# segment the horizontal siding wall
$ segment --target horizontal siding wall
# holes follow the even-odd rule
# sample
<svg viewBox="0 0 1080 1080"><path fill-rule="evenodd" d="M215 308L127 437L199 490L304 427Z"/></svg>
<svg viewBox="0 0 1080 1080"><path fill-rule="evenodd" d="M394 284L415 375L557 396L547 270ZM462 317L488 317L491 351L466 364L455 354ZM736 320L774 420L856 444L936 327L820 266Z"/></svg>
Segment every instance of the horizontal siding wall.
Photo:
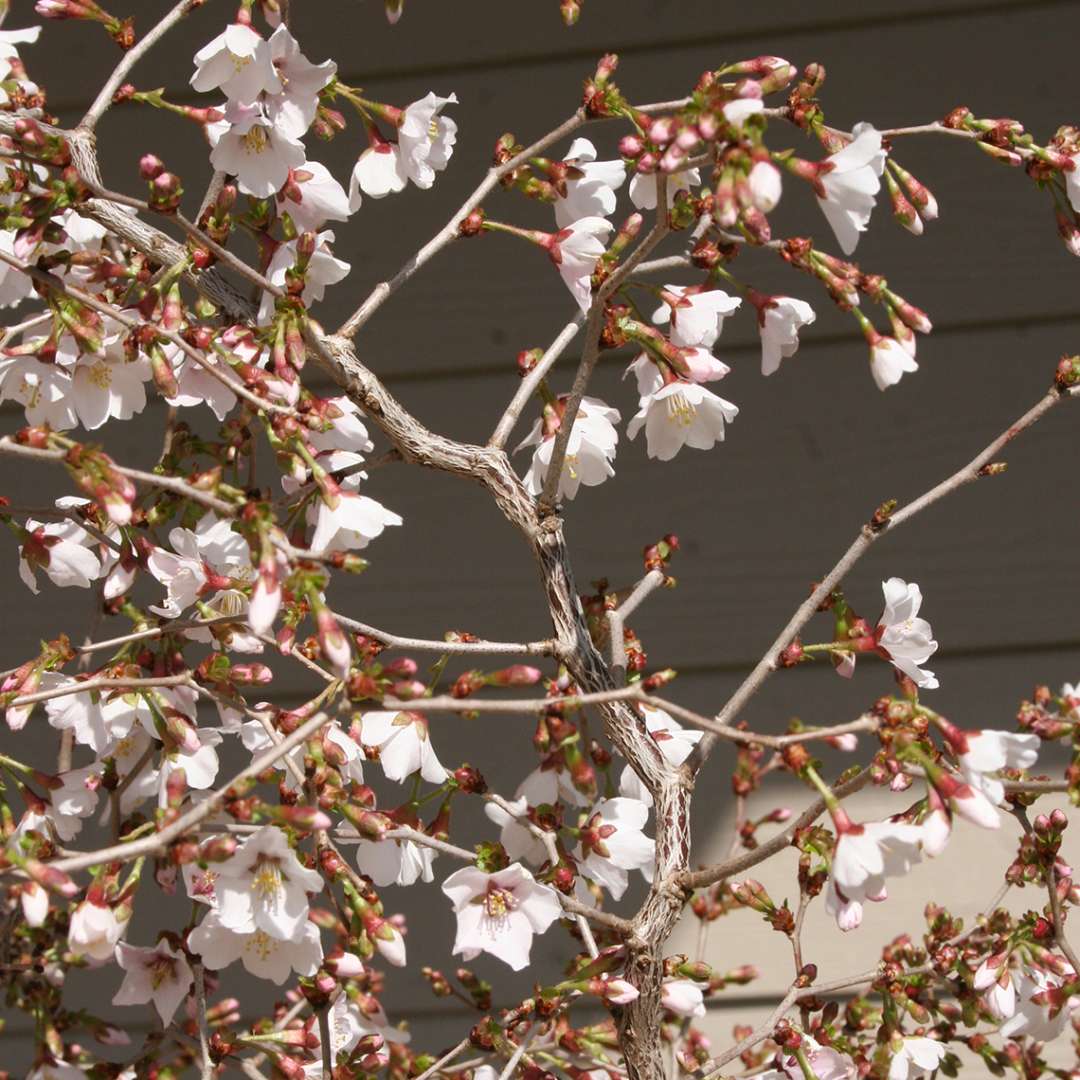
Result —
<svg viewBox="0 0 1080 1080"><path fill-rule="evenodd" d="M896 157L936 191L943 214L919 241L892 225L883 203L859 249L859 263L931 313L936 333L920 342L920 372L883 396L874 389L854 324L771 255L747 251L734 269L760 287L805 297L820 313L797 356L769 381L760 377L754 324L747 314L728 321L720 353L734 368L722 391L742 409L724 445L707 454L686 451L664 468L647 460L641 442L620 445L616 479L565 508L579 584L604 575L621 584L639 575L641 546L670 530L681 535L677 590L653 596L634 621L654 662L681 670L670 696L703 712L719 708L809 588L833 563L874 507L890 496L909 501L972 456L1043 393L1059 354L1077 352L1079 267L1061 249L1047 201L1020 172L996 167L970 146L930 139L898 143ZM553 0L456 4L410 0L399 27L387 29L379 0L294 0L297 32L310 59L335 54L344 79L378 99L404 104L431 89L460 96L458 150L433 191L369 201L338 234L337 252L355 271L316 314L331 327L443 223L482 177L496 136L509 128L524 142L553 127L576 107L580 83L605 49L623 54L618 80L633 101L664 100L683 93L700 71L742 56L768 52L827 65L826 106L837 125L870 118L879 126L927 121L964 102L980 115L1016 115L1041 139L1074 116L1075 87L1069 65L1044 63L1014 78L1016 56L1044 56L1079 24L1074 3L949 1L909 6L841 0L816 10L789 0L762 7L701 0L586 0L580 26L564 31ZM961 723L1006 726L1034 683L1080 676L1076 412L1064 405L1008 451L1009 471L946 500L872 551L847 582L848 598L869 619L880 610L880 579L895 574L920 581L941 647L935 705ZM457 437L483 441L517 386L516 351L547 343L572 314L567 294L542 255L501 236L456 244L378 313L357 341L362 356L420 418ZM392 464L373 473L368 491L404 516L407 526L372 546L366 575L334 586L341 610L399 633L436 637L450 627L515 639L543 637L549 628L529 554L479 489L460 481ZM807 925L808 954L828 976L868 967L891 931L919 932L921 907L931 892L970 916L991 896L1016 837L1007 828L991 839L961 830L945 861L904 880L858 935L840 935L816 906ZM109 113L99 131L107 183L138 193L137 161L146 149L160 154L196 202L208 168L199 131L166 115L122 108ZM795 714L812 724L852 718L889 685L888 671L867 661L851 685L822 668L780 674L744 713L755 728L777 731ZM716 1002L708 1024L716 1045L769 1011L764 999L782 992L790 961L784 941L742 912L716 926L708 956L719 969L757 961L769 976ZM85 47L96 27L50 23L41 44L23 51L31 74L46 84L63 123L74 122L116 58ZM505 729L528 721L492 716L470 723L439 716L433 734L445 762L475 761L496 789L510 795L532 763L506 751ZM0 639L0 668L19 663L39 638L62 629L81 639L90 618L88 597L45 585L39 598L13 593L11 630ZM453 1044L472 1020L427 993L416 966L387 977L387 1009L409 1021L424 1047ZM409 916L411 955L452 969L449 908L435 885L386 892L387 904ZM207 3L169 45L135 70L135 82L186 100L191 54L217 30L223 8ZM696 860L709 861L726 843L730 756L721 751L698 783ZM106 447L125 463L147 466L157 457L163 411L154 405L139 420L105 430ZM112 969L72 975L71 996L118 1020L140 1042L149 1014L102 1005L119 983ZM66 490L64 476L4 460L0 492L19 505L37 505ZM555 974L564 943L554 934L537 941L536 966L519 981L485 958L475 965L509 999ZM790 181L773 226L835 246L808 193ZM630 416L636 405L618 354L601 364L594 391ZM31 1035L18 1015L2 1038L2 1065L17 1074L33 1056ZM496 192L486 205L491 216L545 228L549 212ZM354 129L312 152L345 181L362 136ZM290 704L312 692L301 669L283 665L269 697ZM52 734L40 719L20 736L26 755L49 761ZM221 990L269 1002L274 989L229 971ZM790 858L757 874L783 896ZM149 938L161 916L142 909L131 939ZM614 149L615 127L596 124L589 133L606 153ZM32 4L15 0L8 27L32 22ZM145 29L164 4L128 3ZM552 376L558 390L570 386L574 349ZM671 943L671 951L693 951L692 921ZM819 152L794 130L786 142L811 157ZM22 418L4 406L0 430L14 431ZM477 834L483 823L470 807L462 825ZM779 795L796 807L807 797L792 790ZM1040 898L1020 892L1018 911ZM0 556L14 570L12 544ZM395 789L374 780L387 801Z"/></svg>

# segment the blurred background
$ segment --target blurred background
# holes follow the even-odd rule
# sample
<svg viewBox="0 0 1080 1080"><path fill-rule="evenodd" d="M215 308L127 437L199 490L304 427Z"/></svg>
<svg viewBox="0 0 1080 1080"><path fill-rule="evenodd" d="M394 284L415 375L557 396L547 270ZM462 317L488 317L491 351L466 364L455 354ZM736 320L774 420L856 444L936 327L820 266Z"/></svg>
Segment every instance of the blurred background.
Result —
<svg viewBox="0 0 1080 1080"><path fill-rule="evenodd" d="M899 141L895 157L936 193L942 214L918 240L896 225L883 198L856 259L932 316L935 333L919 340L920 371L883 395L871 381L863 338L817 287L769 253L744 252L733 270L760 289L803 297L819 312L796 356L769 380L761 377L756 323L748 311L728 320L716 353L734 369L719 390L742 410L725 443L706 453L685 449L666 466L646 459L644 440L620 443L615 478L564 508L579 587L604 576L616 587L641 576L641 549L668 531L680 536L676 591L656 593L633 620L654 668L673 666L681 675L666 693L692 709L715 712L880 502L912 499L972 457L1045 392L1059 356L1078 349L1080 267L1058 241L1050 200L1019 170L1008 170L959 140L922 138ZM370 200L337 233L336 252L353 270L314 313L330 329L442 225L484 175L496 137L508 130L526 144L567 118L603 51L621 55L616 81L633 103L683 96L707 68L764 53L827 66L822 102L829 123L844 129L863 119L882 127L928 122L965 103L979 116L1016 116L1041 141L1077 117L1075 75L1059 47L1080 29L1077 5L1059 0L949 0L901 6L865 0L751 5L702 0L587 0L578 27L564 29L555 0L409 0L399 25L387 26L381 0L293 0L293 30L309 60L336 59L340 77L373 99L403 106L429 92L457 93L458 146L433 189ZM942 684L926 700L962 726L1008 727L1034 685L1080 678L1077 406L1063 405L1009 449L1006 475L965 488L876 546L846 581L849 602L872 622L881 609L880 580L893 575L919 582L941 648L931 664ZM541 251L505 236L455 243L378 312L356 340L360 356L422 421L455 437L484 442L517 385L516 352L546 345L572 314L572 300ZM372 567L358 579L335 582L337 609L399 634L438 638L451 627L498 639L539 639L550 631L530 555L480 488L397 463L374 471L366 492L406 518L367 551ZM970 917L994 895L1019 831L1011 819L992 837L961 826L945 858L901 881L856 934L841 935L816 903L807 922L806 955L829 977L869 968L893 933L921 933L923 904L931 895ZM453 970L451 909L435 884L384 890L387 909L408 916L410 968L389 971L384 1002L393 1020L407 1020L418 1046L435 1051L455 1043L475 1020L464 1006L429 995L420 964ZM151 151L182 176L192 214L211 174L200 129L170 114L132 106L111 109L97 131L105 183L139 195L138 158ZM717 1050L728 1043L732 1026L762 1017L790 981L790 948L756 916L741 911L713 927L707 957L720 971L753 961L764 976L711 1002L707 1024ZM850 684L820 664L776 675L742 715L755 730L779 731L796 715L811 725L851 720L893 684L886 666L864 661ZM38 45L20 47L30 76L43 84L61 125L74 125L117 59L94 24L48 23ZM431 731L444 764L472 761L508 797L533 766L524 717L488 715L474 722L438 717ZM91 617L91 596L44 583L36 599L15 582L16 546L8 541L7 632L0 637L0 667L15 666L61 630L81 641ZM209 1L132 73L135 85L189 103L193 52L218 33L232 9ZM726 851L731 757L721 749L698 782L694 860L705 862ZM70 995L124 1028L137 1046L158 1021L150 1009L108 1006L121 978L112 967L71 975ZM102 441L122 463L146 467L157 458L165 410L156 400L135 421L107 426ZM496 960L475 962L504 1005L556 970L567 943L558 930L535 942L535 967L515 980ZM808 190L791 179L772 221L774 235L806 235L840 253ZM19 505L43 505L68 490L59 471L3 460L0 492ZM365 135L354 122L330 145L309 136L307 149L345 185ZM631 417L637 398L621 377L631 354L605 355L591 391ZM550 229L551 209L498 190L484 206L492 218ZM0 1037L0 1065L18 1075L33 1058L33 1026L15 1014ZM293 705L313 694L300 666L280 663L268 699ZM55 736L40 714L18 737L19 757L54 761ZM257 1005L273 1000L275 988L226 969L220 987ZM110 7L145 32L169 6L145 0ZM778 898L792 893L794 853L759 873ZM148 945L168 909L139 910L128 939ZM816 158L821 148L776 124L768 144ZM752 811L809 801L779 782L752 802ZM607 159L624 131L609 123L585 131ZM573 345L550 378L555 390L568 390L577 359ZM13 0L5 29L37 23L30 0ZM868 794L857 814L893 813L907 803ZM696 926L687 924L670 949L693 952ZM391 806L399 793L369 767L369 778ZM1 408L4 433L24 423L10 402ZM807 640L829 640L831 622L811 623ZM484 821L463 804L464 837ZM1017 910L1042 905L1031 891L1015 896ZM318 371L308 370L313 389L330 390ZM624 189L616 219L631 211ZM437 881L455 868L436 861ZM105 621L99 637L124 632Z"/></svg>

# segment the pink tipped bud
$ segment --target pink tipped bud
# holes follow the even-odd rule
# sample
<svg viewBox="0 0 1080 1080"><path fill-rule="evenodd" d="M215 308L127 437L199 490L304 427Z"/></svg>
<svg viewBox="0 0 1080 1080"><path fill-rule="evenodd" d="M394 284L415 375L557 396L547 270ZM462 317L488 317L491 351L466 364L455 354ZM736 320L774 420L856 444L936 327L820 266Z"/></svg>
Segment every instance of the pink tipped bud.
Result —
<svg viewBox="0 0 1080 1080"><path fill-rule="evenodd" d="M492 673L490 679L491 685L502 686L520 686L533 685L540 681L542 674L539 669L531 666L516 664Z"/></svg>
<svg viewBox="0 0 1080 1080"><path fill-rule="evenodd" d="M639 136L635 135L627 135L622 138L619 143L619 151L622 156L629 159L636 159L643 153L645 144Z"/></svg>
<svg viewBox="0 0 1080 1080"><path fill-rule="evenodd" d="M165 171L164 163L156 156L148 153L141 157L139 163L139 168L140 176L147 181L151 181L155 179Z"/></svg>
<svg viewBox="0 0 1080 1080"><path fill-rule="evenodd" d="M81 891L80 887L64 872L49 866L34 859L28 859L21 864L21 868L36 882L43 887L67 899L74 897Z"/></svg>
<svg viewBox="0 0 1080 1080"><path fill-rule="evenodd" d="M337 621L329 610L324 607L318 611L316 620L319 641L323 654L337 673L342 677L347 676L351 663L352 657L348 641Z"/></svg>

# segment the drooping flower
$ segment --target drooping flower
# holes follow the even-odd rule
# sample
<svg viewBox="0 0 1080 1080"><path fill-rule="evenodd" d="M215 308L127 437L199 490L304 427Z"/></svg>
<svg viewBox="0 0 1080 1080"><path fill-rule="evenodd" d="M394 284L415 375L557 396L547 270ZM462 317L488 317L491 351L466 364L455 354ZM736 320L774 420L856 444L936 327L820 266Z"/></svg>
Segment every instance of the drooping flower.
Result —
<svg viewBox="0 0 1080 1080"><path fill-rule="evenodd" d="M1077 995L1066 996L1061 989L1073 976L1071 966L1064 964L1067 974L1060 975L1032 967L1019 971L1016 976L1016 1012L998 1029L1001 1037L1010 1038L1025 1035L1037 1042L1049 1042L1061 1035L1067 1026L1080 1001Z"/></svg>
<svg viewBox="0 0 1080 1080"><path fill-rule="evenodd" d="M436 853L433 849L406 839L387 838L380 841L361 840L356 849L356 862L361 873L367 875L379 888L391 885L409 886L420 880L430 883L433 879L432 863Z"/></svg>
<svg viewBox="0 0 1080 1080"><path fill-rule="evenodd" d="M220 970L239 959L250 974L281 984L294 972L302 976L312 976L319 967L323 953L318 927L306 920L300 924L298 937L293 940L284 940L260 930L244 933L236 932L225 927L218 912L212 910L188 936L187 943L191 951L201 955L205 967L211 970Z"/></svg>
<svg viewBox="0 0 1080 1080"><path fill-rule="evenodd" d="M782 177L780 172L770 160L756 160L747 175L747 187L754 207L767 215L774 209L780 200L782 191Z"/></svg>
<svg viewBox="0 0 1080 1080"><path fill-rule="evenodd" d="M340 184L321 163L308 160L291 172L289 179L277 196L279 213L288 213L298 234L308 231L318 231L328 220L347 221L350 214L348 196Z"/></svg>
<svg viewBox="0 0 1080 1080"><path fill-rule="evenodd" d="M909 584L896 576L882 583L885 605L875 636L878 646L896 667L919 687L925 689L935 689L940 685L933 673L920 668L936 651L939 645L932 637L932 628L926 620L917 617L922 603L922 593L917 583Z"/></svg>
<svg viewBox="0 0 1080 1080"><path fill-rule="evenodd" d="M554 890L535 881L531 873L517 862L491 875L474 867L467 867L454 873L443 882L442 890L452 901L457 918L457 931L453 952L468 961L487 951L507 963L514 971L528 967L533 936L546 931L561 915L561 905Z"/></svg>
<svg viewBox="0 0 1080 1080"><path fill-rule="evenodd" d="M324 497L313 500L308 512L308 520L314 524L314 532L310 542L312 550L321 553L363 548L382 533L386 527L402 525L401 516L387 509L375 500L363 495L342 491L337 497L337 506L330 506Z"/></svg>
<svg viewBox="0 0 1080 1080"><path fill-rule="evenodd" d="M116 945L126 930L130 916L130 909L124 918L119 916L116 909L106 903L98 903L88 900L78 903L71 915L68 934L68 946L75 955L84 955L101 962L112 959Z"/></svg>
<svg viewBox="0 0 1080 1080"><path fill-rule="evenodd" d="M349 212L358 210L362 202L361 192L377 199L404 190L409 177L404 167L399 146L374 137L371 145L360 154L351 174L349 193Z"/></svg>
<svg viewBox="0 0 1080 1080"><path fill-rule="evenodd" d="M407 106L398 129L398 142L401 158L401 165L408 178L419 188L428 189L433 185L436 173L445 169L452 154L456 140L457 124L452 118L440 114L447 104L458 104L456 94L452 93L447 97L441 97L430 91L425 97Z"/></svg>
<svg viewBox="0 0 1080 1080"><path fill-rule="evenodd" d="M91 548L97 543L80 525L70 520L43 522L28 518L25 523L26 537L20 549L19 575L22 581L35 594L39 592L35 572L42 569L52 582L59 587L74 587L87 588L102 575L101 560Z"/></svg>
<svg viewBox="0 0 1080 1080"><path fill-rule="evenodd" d="M882 148L881 134L868 123L860 123L854 127L852 141L838 152L829 156L823 164L828 167L820 173L820 182L825 196L818 195L818 203L832 228L844 254L849 255L855 251L860 233L866 230L881 185L880 178L884 170L887 153Z"/></svg>
<svg viewBox="0 0 1080 1080"><path fill-rule="evenodd" d="M947 740L957 756L962 774L971 786L979 789L995 806L1005 805L1005 792L1003 783L993 775L1006 768L1025 770L1031 768L1036 762L1041 741L1038 735L1027 733L1012 733L989 730L968 732L949 725L944 729Z"/></svg>
<svg viewBox="0 0 1080 1080"><path fill-rule="evenodd" d="M271 937L294 942L302 941L307 923L308 907L307 893L320 893L323 882L319 874L302 866L281 830L268 824L244 841L231 858L219 865L215 882L219 918L222 926L237 933L250 934L260 930Z"/></svg>
<svg viewBox="0 0 1080 1080"><path fill-rule="evenodd" d="M177 1008L187 995L193 981L193 975L182 951L174 950L167 940L161 939L154 948L137 947L122 942L117 945L115 953L117 962L126 973L123 983L112 1000L113 1005L136 1005L152 1001L165 1027L170 1024Z"/></svg>
<svg viewBox="0 0 1080 1080"><path fill-rule="evenodd" d="M888 821L853 824L841 810L834 813L838 832L826 897L826 910L835 917L841 930L851 930L861 923L863 901L879 902L887 897L886 877L904 876L921 858L920 850L922 831L919 826Z"/></svg>
<svg viewBox="0 0 1080 1080"><path fill-rule="evenodd" d="M888 1076L890 1080L916 1080L933 1072L939 1067L947 1052L947 1048L941 1042L925 1037L905 1037L891 1058Z"/></svg>
<svg viewBox="0 0 1080 1080"><path fill-rule="evenodd" d="M427 719L419 713L408 712L372 711L362 714L360 736L362 744L378 751L378 759L388 780L402 782L418 770L424 779L433 784L443 784L448 775L438 759L431 743Z"/></svg>
<svg viewBox="0 0 1080 1080"><path fill-rule="evenodd" d="M648 457L666 461L674 457L684 445L699 449L711 449L717 441L723 441L725 424L733 421L739 412L738 407L697 384L683 379L675 379L642 400L639 410L629 422L627 434L632 441L643 425L646 431Z"/></svg>
<svg viewBox="0 0 1080 1080"><path fill-rule="evenodd" d="M991 1013L1000 1020L1007 1020L1015 1014L1017 993L1008 961L1008 952L991 955L986 958L976 971L973 980L974 990L985 991L983 999Z"/></svg>
<svg viewBox="0 0 1080 1080"><path fill-rule="evenodd" d="M500 827L500 841L505 849L509 858L514 861L524 860L539 866L549 857L545 843L526 826L529 804L525 796L521 795L519 787L519 795L512 801L507 801L506 808L493 802L486 802L484 808L486 816L495 824Z"/></svg>
<svg viewBox="0 0 1080 1080"><path fill-rule="evenodd" d="M652 316L653 322L658 324L671 323L670 339L673 344L682 347L712 349L722 330L724 318L734 313L742 303L740 298L731 296L722 290L693 291L684 286L666 285L661 294L662 302Z"/></svg>
<svg viewBox="0 0 1080 1080"><path fill-rule="evenodd" d="M194 59L196 71L189 82L196 91L205 93L219 88L232 103L253 103L263 93L281 93L282 85L273 63L270 45L249 26L233 23L196 53Z"/></svg>
<svg viewBox="0 0 1080 1080"><path fill-rule="evenodd" d="M614 212L617 202L616 191L626 179L626 170L621 160L597 161L597 152L591 140L580 138L573 140L564 161L580 174L566 178L566 196L558 198L554 205L556 221L561 230L581 218L593 216L606 217Z"/></svg>
<svg viewBox="0 0 1080 1080"><path fill-rule="evenodd" d="M894 337L884 336L875 333L872 339L870 357L871 374L877 387L883 391L899 382L904 374L917 372L920 368L911 353Z"/></svg>
<svg viewBox="0 0 1080 1080"><path fill-rule="evenodd" d="M604 254L606 241L614 226L604 218L593 216L579 219L555 234L548 249L550 256L555 263L564 282L583 312L588 312L592 302L591 278L600 257Z"/></svg>
<svg viewBox="0 0 1080 1080"><path fill-rule="evenodd" d="M758 319L762 350L762 374L768 376L778 370L782 359L794 355L799 345L799 330L815 321L817 315L809 304L799 299L783 296L763 297L764 303L758 303Z"/></svg>
<svg viewBox="0 0 1080 1080"><path fill-rule="evenodd" d="M581 832L581 840L576 854L583 873L606 888L615 900L620 900L628 885L628 871L636 869L651 878L655 854L655 841L645 836L643 830L648 818L648 805L635 799L622 797L602 800L595 808Z"/></svg>
<svg viewBox="0 0 1080 1080"><path fill-rule="evenodd" d="M620 412L596 398L583 397L568 441L556 498L574 499L581 485L596 486L614 475L613 461L618 438L615 426L620 420ZM537 496L542 492L549 468L558 430L554 422L548 423L548 409L545 416L537 420L529 434L517 447L518 451L528 446L536 446L532 461L523 480L531 495Z"/></svg>

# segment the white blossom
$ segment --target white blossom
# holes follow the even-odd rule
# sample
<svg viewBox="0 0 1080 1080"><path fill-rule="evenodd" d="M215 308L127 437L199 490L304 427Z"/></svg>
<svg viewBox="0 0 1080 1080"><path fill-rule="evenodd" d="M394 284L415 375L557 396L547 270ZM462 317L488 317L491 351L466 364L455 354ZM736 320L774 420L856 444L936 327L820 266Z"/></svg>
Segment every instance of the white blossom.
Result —
<svg viewBox="0 0 1080 1080"><path fill-rule="evenodd" d="M561 914L561 904L554 890L535 881L531 873L517 862L493 874L486 873L475 867L467 867L454 873L443 882L442 890L452 901L457 918L457 931L452 953L462 955L464 960L470 961L482 952L488 952L505 962L515 971L528 967L533 936L544 933Z"/></svg>
<svg viewBox="0 0 1080 1080"><path fill-rule="evenodd" d="M883 391L899 382L904 374L918 371L918 365L911 354L894 337L884 336L877 336L871 346L870 368L873 379L878 388Z"/></svg>
<svg viewBox="0 0 1080 1080"><path fill-rule="evenodd" d="M290 180L277 196L279 213L288 213L298 234L308 231L318 231L328 220L347 221L350 213L348 196L341 185L320 162L307 160L298 168L292 170Z"/></svg>
<svg viewBox="0 0 1080 1080"><path fill-rule="evenodd" d="M98 904L87 900L78 904L71 915L68 934L68 944L74 954L87 956L94 960L105 961L112 959L116 945L126 930L130 914L122 920L117 916L116 910L107 904Z"/></svg>
<svg viewBox="0 0 1080 1080"><path fill-rule="evenodd" d="M927 1037L907 1037L902 1039L900 1048L894 1052L889 1065L888 1080L915 1080L934 1071L939 1067L947 1052L946 1047L941 1043Z"/></svg>
<svg viewBox="0 0 1080 1080"><path fill-rule="evenodd" d="M424 779L433 784L443 784L449 775L438 760L431 742L426 718L415 712L370 711L362 714L360 736L362 745L377 750L379 762L387 779L402 782L418 771Z"/></svg>
<svg viewBox="0 0 1080 1080"><path fill-rule="evenodd" d="M399 146L378 140L361 153L352 171L349 192L349 212L358 210L362 202L361 192L377 199L404 190L408 180Z"/></svg>
<svg viewBox="0 0 1080 1080"><path fill-rule="evenodd" d="M205 93L219 88L230 101L243 104L253 102L263 93L280 93L283 86L274 68L270 45L249 26L233 23L196 53L194 59L196 71L189 82L196 91Z"/></svg>
<svg viewBox="0 0 1080 1080"><path fill-rule="evenodd" d="M1025 1034L1035 1042L1049 1042L1061 1035L1067 1026L1080 1001L1075 994L1066 998L1059 991L1066 981L1072 981L1072 968L1067 966L1068 976L1058 975L1035 968L1027 968L1018 972L1015 978L1016 988L1016 1011L998 1030L1003 1038L1014 1038Z"/></svg>
<svg viewBox="0 0 1080 1080"><path fill-rule="evenodd" d="M606 242L613 228L612 224L603 218L594 216L579 219L556 234L550 253L564 282L583 312L587 312L592 302L591 278L600 257L604 254Z"/></svg>
<svg viewBox="0 0 1080 1080"><path fill-rule="evenodd" d="M170 1024L177 1009L188 993L193 981L192 972L182 952L175 950L164 938L153 948L136 947L122 942L117 945L115 952L117 963L126 973L123 983L111 1001L115 1005L136 1005L152 1001L165 1027Z"/></svg>
<svg viewBox="0 0 1080 1080"><path fill-rule="evenodd" d="M839 830L826 895L826 910L837 918L838 927L848 931L861 923L863 901L868 900L876 902L887 898L886 878L905 875L921 858L920 849L922 831L919 826L888 821L851 825Z"/></svg>
<svg viewBox="0 0 1080 1080"><path fill-rule="evenodd" d="M762 374L768 376L778 370L782 359L794 355L799 345L798 331L815 321L817 315L809 304L799 299L783 296L773 296L767 306L759 310L759 328L762 347Z"/></svg>
<svg viewBox="0 0 1080 1080"><path fill-rule="evenodd" d="M1006 1020L1015 1015L1017 994L1016 988L1008 962L1008 954L997 954L986 958L976 971L973 980L973 986L975 990L985 991L983 999L992 1014L999 1019Z"/></svg>
<svg viewBox="0 0 1080 1080"><path fill-rule="evenodd" d="M959 733L961 742L956 748L962 774L969 785L978 789L996 806L1005 806L1005 792L1003 782L992 775L1006 768L1025 770L1031 768L1036 762L1041 741L1036 734L1012 733L989 730Z"/></svg>
<svg viewBox="0 0 1080 1080"><path fill-rule="evenodd" d="M270 119L262 104L242 104L231 101L225 106L223 119L205 125L212 148L210 160L215 169L236 176L240 190L257 198L269 198L285 184L291 170L301 167L307 161L303 144Z"/></svg>
<svg viewBox="0 0 1080 1080"><path fill-rule="evenodd" d="M738 413L738 407L697 384L681 379L675 379L641 401L640 409L629 422L626 435L633 440L643 425L646 431L648 456L664 461L672 459L684 445L697 449L709 449L724 438L724 425L734 420Z"/></svg>
<svg viewBox="0 0 1080 1080"><path fill-rule="evenodd" d="M782 191L782 177L780 172L772 162L767 160L757 160L747 174L747 184L754 207L767 215L774 209L780 200Z"/></svg>
<svg viewBox="0 0 1080 1080"><path fill-rule="evenodd" d="M455 93L443 98L430 91L425 97L407 106L398 128L398 142L402 166L407 176L418 188L427 189L433 185L436 173L445 169L452 154L456 139L457 123L451 118L440 114L447 104L456 104L458 100Z"/></svg>
<svg viewBox="0 0 1080 1080"><path fill-rule="evenodd" d="M380 536L387 526L401 526L403 518L367 496L342 491L337 496L337 505L331 507L324 497L313 500L308 512L308 519L315 527L310 543L312 550L321 553L364 548L372 540Z"/></svg>
<svg viewBox="0 0 1080 1080"><path fill-rule="evenodd" d="M379 888L391 885L409 886L420 880L430 883L433 879L432 864L436 853L433 849L406 839L390 839L378 841L361 840L357 846L356 863L361 873L367 875Z"/></svg>
<svg viewBox="0 0 1080 1080"><path fill-rule="evenodd" d="M559 499L574 499L581 485L596 486L614 475L613 461L619 434L614 426L620 419L620 412L596 398L583 397L568 440L557 495ZM544 419L539 419L518 447L517 452L528 446L537 447L523 481L531 494L537 496L543 491L558 431L545 432Z"/></svg>
<svg viewBox="0 0 1080 1080"><path fill-rule="evenodd" d="M215 882L218 916L223 927L238 933L253 933L260 930L271 937L299 943L304 936L308 912L307 894L321 892L323 882L318 872L303 867L280 829L268 824L244 841L230 859L220 864Z"/></svg>
<svg viewBox="0 0 1080 1080"><path fill-rule="evenodd" d="M349 273L352 265L335 257L331 247L336 234L328 230L317 234L316 245L307 267L301 299L306 308L324 298L327 286L341 282ZM282 286L286 284L287 273L297 262L297 239L279 245L264 274L275 285ZM275 300L271 293L264 291L258 317L260 323L269 323L273 317Z"/></svg>
<svg viewBox="0 0 1080 1080"><path fill-rule="evenodd" d="M223 924L219 913L212 910L188 936L188 948L201 956L205 967L211 970L220 970L239 959L250 974L282 985L292 972L302 976L312 976L319 967L323 954L318 928L312 922L304 921L300 924L297 938L286 941L260 930L243 933L230 930Z"/></svg>
<svg viewBox="0 0 1080 1080"><path fill-rule="evenodd" d="M673 306L665 299L652 315L653 322L658 324L671 323L670 341L679 347L711 349L722 331L724 318L734 313L741 304L741 299L730 295L718 288L699 292L690 291L687 287L669 284L664 287L664 292L677 300Z"/></svg>
<svg viewBox="0 0 1080 1080"><path fill-rule="evenodd" d="M628 871L637 869L651 879L655 853L655 841L645 836L643 830L648 818L648 806L636 799L619 797L600 801L590 815L585 827L591 834L587 841L579 844L576 854L583 873L606 888L615 900L621 899L628 885Z"/></svg>
<svg viewBox="0 0 1080 1080"><path fill-rule="evenodd" d="M39 592L35 571L41 568L57 587L72 587L87 588L102 575L101 558L90 548L97 543L80 525L70 520L42 522L27 518L25 527L30 536L20 551L19 575L22 581L35 594ZM60 499L57 504L62 510L69 507L60 505L66 500Z"/></svg>
<svg viewBox="0 0 1080 1080"><path fill-rule="evenodd" d="M935 689L940 685L933 673L919 667L935 653L939 645L932 637L932 628L926 620L917 617L922 603L922 595L919 585L894 577L882 583L885 607L877 628L877 643L897 668L923 689Z"/></svg>
<svg viewBox="0 0 1080 1080"><path fill-rule="evenodd" d="M318 93L336 76L337 64L330 60L318 65L312 64L300 51L298 43L286 26L280 25L269 39L270 56L281 86L280 93L267 88L270 95L267 102L269 116L279 130L295 139L301 139L315 119L318 103Z"/></svg>
<svg viewBox="0 0 1080 1080"><path fill-rule="evenodd" d="M656 179L654 174L635 173L631 179L629 187L629 197L638 210L654 210L657 204ZM700 172L698 167L669 174L667 181L667 191L669 195L679 190L691 190L700 184Z"/></svg>
<svg viewBox="0 0 1080 1080"><path fill-rule="evenodd" d="M566 182L566 196L558 198L554 205L556 222L559 228L565 228L581 218L594 216L607 217L614 212L617 202L616 191L626 179L626 169L621 160L597 161L597 152L592 142L584 137L573 140L564 161L582 174L580 177L567 177Z"/></svg>
<svg viewBox="0 0 1080 1080"><path fill-rule="evenodd" d="M881 134L868 123L859 123L853 130L853 139L848 145L825 160L829 168L821 174L820 181L825 194L818 197L818 202L834 232L844 254L849 255L855 251L860 233L866 230L880 186L880 178L884 170L887 153L882 148Z"/></svg>

